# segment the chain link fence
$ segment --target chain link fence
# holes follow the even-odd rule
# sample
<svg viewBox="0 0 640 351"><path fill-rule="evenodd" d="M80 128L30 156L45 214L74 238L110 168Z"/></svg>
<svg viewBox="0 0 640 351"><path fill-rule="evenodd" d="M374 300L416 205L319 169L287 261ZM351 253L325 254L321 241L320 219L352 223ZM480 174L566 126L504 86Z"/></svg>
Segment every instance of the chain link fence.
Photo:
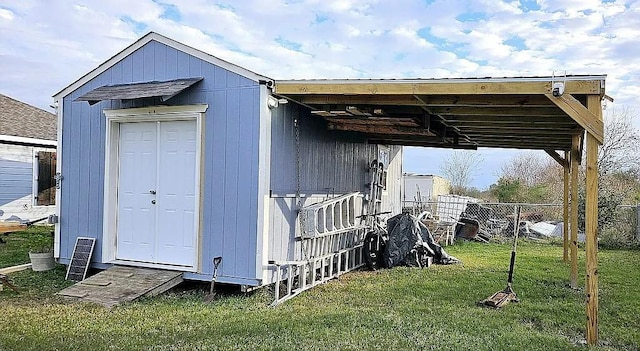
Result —
<svg viewBox="0 0 640 351"><path fill-rule="evenodd" d="M488 241L492 239L512 236L514 231L514 222L516 207L520 207L519 235L535 238L562 238L563 232L563 204L496 203L485 203L473 198L451 195L439 196L439 201L425 202L404 202L404 210L417 215L427 212L425 217L442 224L449 225L454 229L457 236L471 237L483 241ZM624 205L616 207L615 223L599 228L599 237L601 245L616 247L626 247L637 246L640 241L640 232L638 227L639 205ZM584 234L580 229L578 237L578 241L584 241ZM464 233L465 227L471 226L468 230Z"/></svg>

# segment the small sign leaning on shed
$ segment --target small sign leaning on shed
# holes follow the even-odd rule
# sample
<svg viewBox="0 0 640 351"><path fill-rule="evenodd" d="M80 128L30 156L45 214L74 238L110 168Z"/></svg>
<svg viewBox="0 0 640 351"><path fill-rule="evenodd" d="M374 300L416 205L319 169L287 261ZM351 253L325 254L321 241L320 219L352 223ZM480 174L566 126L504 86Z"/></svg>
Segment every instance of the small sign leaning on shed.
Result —
<svg viewBox="0 0 640 351"><path fill-rule="evenodd" d="M77 282L84 280L86 276L91 258L96 238L78 237L75 244L72 258L67 270L65 280L69 280Z"/></svg>

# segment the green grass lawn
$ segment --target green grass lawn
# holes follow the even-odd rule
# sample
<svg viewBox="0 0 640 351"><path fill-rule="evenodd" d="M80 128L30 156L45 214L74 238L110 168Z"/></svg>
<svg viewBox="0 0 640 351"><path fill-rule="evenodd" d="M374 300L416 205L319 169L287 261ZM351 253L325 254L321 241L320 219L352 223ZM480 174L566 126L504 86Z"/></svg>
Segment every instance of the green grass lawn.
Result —
<svg viewBox="0 0 640 351"><path fill-rule="evenodd" d="M498 310L477 307L477 302L505 287L510 245L465 243L447 247L448 252L462 260L465 265L433 266L427 269L397 268L373 272L357 271L306 292L276 308L268 307L272 297L266 288L247 295L226 293L210 305L202 302L206 289L201 286L179 287L166 294L109 309L93 305L67 303L51 294L69 284L63 281L64 267L44 273L26 271L12 274L13 281L25 291L19 295L6 289L0 293L0 350L78 350L129 349L142 350L275 349L288 350L307 349L518 350L557 350L588 349L584 344L585 314L585 292L568 289L568 266L562 262L562 248L556 245L521 242L517 259L514 288L522 301ZM640 340L640 251L604 250L600 252L600 343L596 350L637 350ZM585 275L582 252L580 258L581 278Z"/></svg>

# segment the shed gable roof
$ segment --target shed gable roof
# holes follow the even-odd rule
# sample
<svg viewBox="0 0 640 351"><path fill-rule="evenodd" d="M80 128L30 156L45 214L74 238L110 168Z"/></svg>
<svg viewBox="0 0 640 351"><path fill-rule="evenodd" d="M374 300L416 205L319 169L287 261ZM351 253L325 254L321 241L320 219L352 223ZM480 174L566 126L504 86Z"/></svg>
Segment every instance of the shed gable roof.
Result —
<svg viewBox="0 0 640 351"><path fill-rule="evenodd" d="M57 138L57 118L55 114L51 113L1 94L0 95L0 134L2 135L26 138L49 140L55 141Z"/></svg>
<svg viewBox="0 0 640 351"><path fill-rule="evenodd" d="M103 63L57 93L52 96L57 100L69 94L107 70L125 58L151 41L155 41L220 67L244 77L257 82L262 81L272 81L272 79L261 75L239 66L225 61L205 52L174 40L154 32L150 32Z"/></svg>

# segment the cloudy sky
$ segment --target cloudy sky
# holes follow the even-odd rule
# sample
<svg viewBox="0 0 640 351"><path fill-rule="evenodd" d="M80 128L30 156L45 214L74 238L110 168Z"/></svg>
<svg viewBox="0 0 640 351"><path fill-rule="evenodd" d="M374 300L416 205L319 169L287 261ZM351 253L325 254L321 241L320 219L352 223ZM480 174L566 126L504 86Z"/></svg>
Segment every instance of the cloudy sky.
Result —
<svg viewBox="0 0 640 351"><path fill-rule="evenodd" d="M640 1L551 0L280 0L215 1L199 0L76 0L0 0L0 93L48 110L54 94L149 31L157 32L274 79L319 78L407 78L517 76L567 74L607 74L607 94L616 99L609 107L624 106L640 110ZM438 173L440 163L448 151L417 148L405 148L405 170L422 173ZM495 181L501 164L513 156L515 151L480 150L485 162L473 181L476 187L485 188Z"/></svg>

